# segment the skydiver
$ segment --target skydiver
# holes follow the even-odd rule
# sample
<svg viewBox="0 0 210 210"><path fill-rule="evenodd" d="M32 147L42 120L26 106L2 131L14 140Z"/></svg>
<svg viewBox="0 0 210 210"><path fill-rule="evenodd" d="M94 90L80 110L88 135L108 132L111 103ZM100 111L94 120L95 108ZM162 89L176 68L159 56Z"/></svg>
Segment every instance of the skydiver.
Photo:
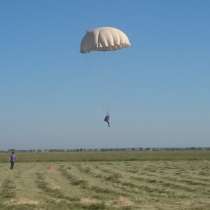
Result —
<svg viewBox="0 0 210 210"><path fill-rule="evenodd" d="M110 115L107 113L104 119L104 120L108 125L109 128L110 126Z"/></svg>

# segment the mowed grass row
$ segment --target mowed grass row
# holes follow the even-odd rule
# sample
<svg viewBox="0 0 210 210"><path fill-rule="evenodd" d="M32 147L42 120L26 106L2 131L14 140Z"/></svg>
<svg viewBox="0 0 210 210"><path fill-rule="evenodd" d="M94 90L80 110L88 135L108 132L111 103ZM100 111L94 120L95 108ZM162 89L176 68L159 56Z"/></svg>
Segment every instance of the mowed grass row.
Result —
<svg viewBox="0 0 210 210"><path fill-rule="evenodd" d="M166 210L170 209L183 210L210 210L210 161L204 160L182 161L177 161L102 161L57 162L44 162L38 163L34 162L28 163L17 163L14 170L8 170L8 164L4 163L0 163L0 209L10 210L11 209L17 210L54 209L65 210L63 209L82 210L89 209L93 210L98 209L114 210L121 209L132 210L143 209L141 210L158 209Z"/></svg>
<svg viewBox="0 0 210 210"><path fill-rule="evenodd" d="M27 152L17 153L17 157L19 162L43 162L56 161L54 162L61 161L127 161L144 160L142 161L149 160L155 161L162 160L210 160L210 150L184 150L182 151L107 151L103 152L99 151L91 152L93 151L87 152L88 151L80 152ZM0 162L7 162L9 153L0 153Z"/></svg>

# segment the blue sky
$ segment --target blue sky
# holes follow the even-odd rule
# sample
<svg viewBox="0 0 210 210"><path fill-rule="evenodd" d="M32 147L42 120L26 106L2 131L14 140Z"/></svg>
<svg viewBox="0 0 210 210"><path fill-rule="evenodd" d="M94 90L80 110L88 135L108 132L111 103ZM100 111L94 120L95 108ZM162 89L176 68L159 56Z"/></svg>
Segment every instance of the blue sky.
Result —
<svg viewBox="0 0 210 210"><path fill-rule="evenodd" d="M157 147L210 146L210 26L210 2L206 0L201 1L195 0L176 1L156 0L120 0L116 1L108 0L71 1L41 0L31 1L23 0L0 1L0 109L0 149L17 148L64 148L87 147L130 147L134 146ZM87 29L99 26L112 26L120 29L128 34L133 47L114 52L82 54L79 53L80 41ZM102 120L107 110L111 113L112 121L112 126L109 130Z"/></svg>

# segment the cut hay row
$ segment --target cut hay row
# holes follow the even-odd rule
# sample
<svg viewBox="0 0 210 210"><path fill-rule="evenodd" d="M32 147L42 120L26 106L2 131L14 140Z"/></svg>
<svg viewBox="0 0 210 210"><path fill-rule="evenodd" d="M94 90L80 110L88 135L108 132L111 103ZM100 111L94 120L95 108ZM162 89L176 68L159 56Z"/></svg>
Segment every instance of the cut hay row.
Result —
<svg viewBox="0 0 210 210"><path fill-rule="evenodd" d="M178 188L178 189L191 192L197 194L197 191L199 191L203 193L204 194L208 193L209 195L210 190L210 186L209 182L205 182L203 181L197 180L193 177L187 176L185 177L175 173L176 174L168 174L160 175L159 173L155 172L152 172L148 173L144 173L143 175L139 174L136 175L131 177L133 178L140 181L145 181L153 183L157 183L161 184L166 187L170 187L174 189Z"/></svg>
<svg viewBox="0 0 210 210"><path fill-rule="evenodd" d="M209 182L202 182L199 180L195 180L195 178L193 177L188 177L188 179L179 176L179 174L175 173L169 173L167 172L163 174L157 172L153 172L150 170L135 173L135 175L131 172L122 168L116 166L114 169L110 169L113 171L117 171L119 173L127 173L127 176L133 177L132 178L140 181L147 182L155 184L160 184L168 188L169 187L173 189L183 190L191 192L195 192L196 195L198 190L204 193L204 194L209 193L210 187L210 186ZM109 169L103 167L104 172L105 171ZM154 166L153 169L155 168Z"/></svg>
<svg viewBox="0 0 210 210"><path fill-rule="evenodd" d="M15 198L16 194L16 187L14 182L10 179L5 179L1 185L1 191L0 196L1 200L6 200Z"/></svg>
<svg viewBox="0 0 210 210"><path fill-rule="evenodd" d="M202 172L210 173L210 161L193 161L195 162L185 161L174 162L167 161L115 162L108 162L84 162L32 163L17 163L16 167L13 171L8 169L8 164L2 164L0 168L0 209L5 210L43 210L48 209L53 210L57 209L64 210L66 209L71 210L85 210L89 209L94 210L98 209L105 210L129 210L145 210L160 209L165 210L169 209L178 210L180 209L185 210L210 210L210 190L209 177L204 175L198 175Z"/></svg>
<svg viewBox="0 0 210 210"><path fill-rule="evenodd" d="M90 166L88 172L87 171L85 167L81 167L81 165L80 164L79 169L83 172L87 174L87 175L95 177L96 179L100 179L100 181L106 183L107 186L114 186L116 189L121 190L127 195L125 196L131 196L136 199L136 203L139 199L137 198L142 196L140 195L147 193L151 196L151 194L156 196L157 197L181 197L184 195L180 194L178 195L173 191L175 190L167 189L163 189L163 187L158 185L158 189L156 186L143 183L133 183L135 182L129 178L131 177L125 177L122 175L120 175L124 173L115 172L111 169L106 169L102 167L97 167L97 169L92 169L91 171Z"/></svg>
<svg viewBox="0 0 210 210"><path fill-rule="evenodd" d="M105 195L111 196L122 195L123 193L119 192L114 189L110 189L106 186L104 186L102 187L100 182L97 182L95 178L93 177L91 178L86 176L88 175L86 173L85 176L81 174L76 170L77 168L75 167L70 170L63 167L60 168L60 169L64 177L66 177L72 185L75 185L84 190L91 193L93 197L98 198L105 197Z"/></svg>
<svg viewBox="0 0 210 210"><path fill-rule="evenodd" d="M97 168L101 170L101 173L112 174L115 176L117 175L121 179L117 181L123 186L126 187L126 188L131 190L137 193L137 192L141 194L144 193L149 192L150 196L151 194L151 193L159 197L165 196L166 192L168 197L173 196L174 196L174 191L172 191L169 189L163 189L162 186L156 186L150 183L144 182L146 181L145 179L143 183L134 182L136 181L132 180L132 177L128 176L125 172L119 172L121 171L114 169L116 168L109 168L102 166L101 167Z"/></svg>

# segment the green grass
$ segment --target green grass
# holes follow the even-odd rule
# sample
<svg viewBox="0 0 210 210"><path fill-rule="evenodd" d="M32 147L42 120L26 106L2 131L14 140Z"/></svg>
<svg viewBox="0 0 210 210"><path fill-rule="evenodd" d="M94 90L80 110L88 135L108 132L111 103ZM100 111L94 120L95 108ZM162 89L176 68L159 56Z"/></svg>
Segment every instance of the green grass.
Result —
<svg viewBox="0 0 210 210"><path fill-rule="evenodd" d="M47 162L52 161L50 162L57 161L55 162L62 161L124 161L151 160L155 161L162 160L210 160L210 151L206 150L187 150L185 151L117 151L95 152L52 152L34 153L36 152L31 153L25 152L21 153L17 153L17 157L19 162ZM0 162L7 162L9 153L0 153Z"/></svg>

